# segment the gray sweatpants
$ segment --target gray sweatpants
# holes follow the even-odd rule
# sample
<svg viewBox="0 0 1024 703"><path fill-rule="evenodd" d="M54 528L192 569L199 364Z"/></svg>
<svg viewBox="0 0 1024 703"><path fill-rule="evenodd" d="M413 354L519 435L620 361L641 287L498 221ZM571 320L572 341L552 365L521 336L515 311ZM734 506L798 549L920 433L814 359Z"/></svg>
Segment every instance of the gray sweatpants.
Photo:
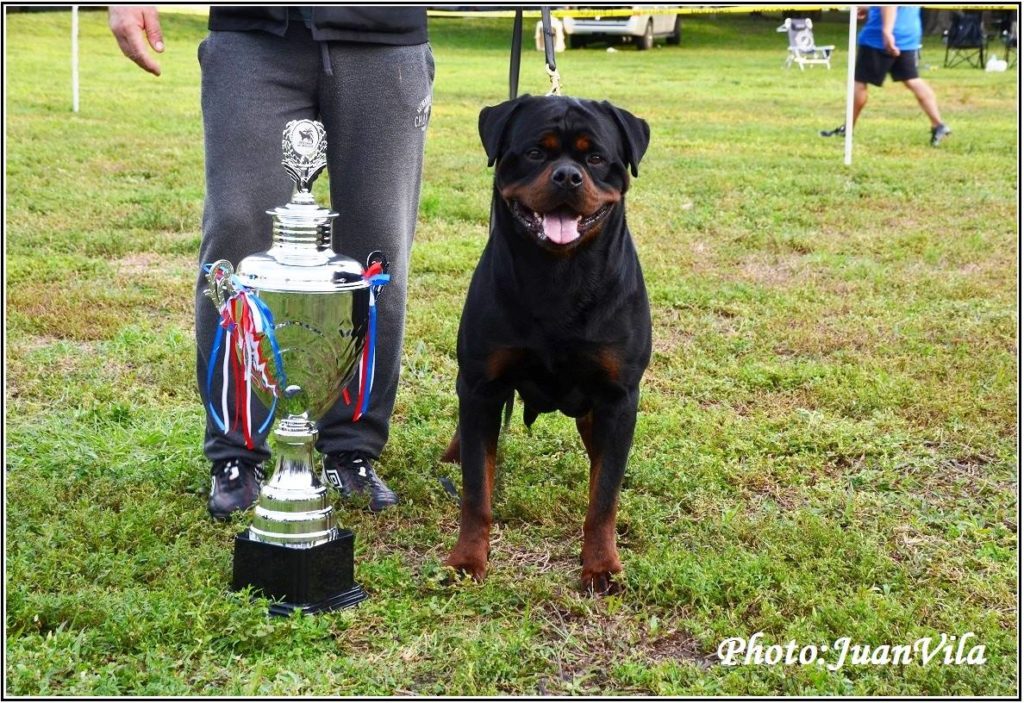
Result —
<svg viewBox="0 0 1024 703"><path fill-rule="evenodd" d="M320 422L320 452L359 451L377 459L386 442L399 378L409 260L417 216L425 133L430 110L434 67L430 44L403 46L315 42L301 22L292 22L285 37L262 32L212 31L199 47L206 162L206 184L200 264L226 258L235 265L249 254L270 248L273 224L267 210L289 202L293 184L281 165L281 133L288 120L318 117L326 127L331 206L339 215L334 224L334 249L365 264L368 253L383 250L390 262L391 281L379 296L375 379L369 411L356 423L351 422L353 408L340 401ZM233 458L263 461L270 455L263 436L253 451L247 450L239 431L222 432L210 418L207 391L207 364L219 319L212 302L202 294L207 282L200 272L196 293L197 376L207 418L204 452L211 461ZM261 424L266 412L255 398L252 403L255 428ZM220 365L216 364L212 391L219 399ZM349 393L356 397L354 380Z"/></svg>

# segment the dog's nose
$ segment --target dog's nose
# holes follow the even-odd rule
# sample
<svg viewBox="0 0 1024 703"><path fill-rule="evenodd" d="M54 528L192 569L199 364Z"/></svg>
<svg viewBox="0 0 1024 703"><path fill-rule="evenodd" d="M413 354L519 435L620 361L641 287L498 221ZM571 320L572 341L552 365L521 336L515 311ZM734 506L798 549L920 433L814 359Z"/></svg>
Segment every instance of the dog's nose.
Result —
<svg viewBox="0 0 1024 703"><path fill-rule="evenodd" d="M583 175L580 169L574 165L570 164L564 164L555 168L551 177L553 182L558 186L567 189L574 190L580 187L583 182Z"/></svg>

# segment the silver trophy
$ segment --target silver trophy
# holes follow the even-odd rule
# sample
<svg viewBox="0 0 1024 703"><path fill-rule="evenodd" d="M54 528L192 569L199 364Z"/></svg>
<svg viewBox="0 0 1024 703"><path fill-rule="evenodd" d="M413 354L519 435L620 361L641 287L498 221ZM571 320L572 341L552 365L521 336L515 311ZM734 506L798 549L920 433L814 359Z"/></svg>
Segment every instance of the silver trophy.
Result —
<svg viewBox="0 0 1024 703"><path fill-rule="evenodd" d="M230 262L219 260L208 267L208 295L222 313L247 295L252 312L246 322L262 315L265 328L248 338L251 354L247 357L244 342L225 350L225 354L236 353L235 368L246 368L246 386L279 420L271 434L275 466L272 476L262 487L251 527L236 537L233 580L235 590L250 586L277 601L271 608L273 614L287 614L297 607L305 612L317 612L350 606L366 598L366 593L353 580L353 533L337 528L333 508L313 463L316 423L338 400L354 374L363 351L369 321L372 285L362 265L331 250L331 222L338 214L318 206L311 192L312 183L326 165L326 142L323 124L310 120L289 121L283 133L283 165L296 184L292 202L267 212L273 217L273 245L269 250L244 258L234 271Z"/></svg>

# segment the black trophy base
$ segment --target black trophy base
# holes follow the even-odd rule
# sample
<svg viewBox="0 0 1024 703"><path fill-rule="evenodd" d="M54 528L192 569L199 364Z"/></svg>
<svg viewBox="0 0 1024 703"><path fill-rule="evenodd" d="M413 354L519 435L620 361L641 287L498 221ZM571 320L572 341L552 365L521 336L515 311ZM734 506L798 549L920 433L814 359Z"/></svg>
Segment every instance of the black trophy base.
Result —
<svg viewBox="0 0 1024 703"><path fill-rule="evenodd" d="M308 548L292 548L250 539L248 529L235 537L232 589L237 591L248 587L275 601L269 608L270 615L289 616L296 608L307 615L354 606L368 597L365 591L353 581L354 562L353 558L354 534L348 530L339 530L336 538L325 543Z"/></svg>

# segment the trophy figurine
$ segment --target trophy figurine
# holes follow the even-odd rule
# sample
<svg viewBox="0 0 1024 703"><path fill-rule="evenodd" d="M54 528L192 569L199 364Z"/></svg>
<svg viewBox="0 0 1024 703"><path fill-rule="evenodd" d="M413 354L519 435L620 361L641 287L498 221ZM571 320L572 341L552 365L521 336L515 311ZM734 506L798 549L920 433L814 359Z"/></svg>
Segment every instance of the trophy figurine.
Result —
<svg viewBox="0 0 1024 703"><path fill-rule="evenodd" d="M208 384L212 382L214 364L222 364L224 389L220 396L210 394L213 419L226 430L229 377L235 385L233 421L251 447L254 422L250 406L253 395L269 410L260 432L279 416L271 435L276 468L261 489L252 525L234 539L233 588L237 590L250 586L275 601L269 612L285 616L295 609L315 613L354 605L368 596L353 579L353 532L337 528L333 508L313 463L316 421L340 399L360 364L360 388L353 419L365 408L372 379L372 348L375 329L375 294L387 278L380 261L369 262L367 270L355 260L334 253L331 246L331 221L338 214L317 206L310 187L326 164L326 142L323 124L310 120L289 121L283 133L283 164L296 185L291 203L267 212L273 217L273 245L269 250L244 258L234 271L230 262L220 260L206 267L209 284L206 292L221 312L221 324L211 357ZM216 398L224 398L219 417Z"/></svg>

